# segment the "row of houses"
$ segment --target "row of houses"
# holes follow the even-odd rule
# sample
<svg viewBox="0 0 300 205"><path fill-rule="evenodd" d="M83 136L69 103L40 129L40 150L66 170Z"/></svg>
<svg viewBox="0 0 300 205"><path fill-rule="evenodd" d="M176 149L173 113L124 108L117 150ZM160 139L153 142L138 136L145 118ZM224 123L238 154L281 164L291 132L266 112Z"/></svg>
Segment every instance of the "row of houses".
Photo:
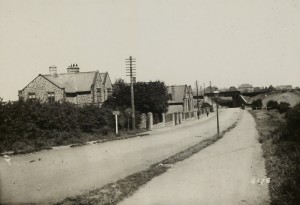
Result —
<svg viewBox="0 0 300 205"><path fill-rule="evenodd" d="M67 101L79 105L94 104L101 106L106 99L112 94L112 83L109 75L106 71L102 73L98 71L82 72L77 64L73 64L68 67L64 73L59 73L56 66L49 67L49 74L44 75L40 74L21 90L19 92L19 99L28 100L33 100L38 99L43 102ZM194 110L194 103L193 94L191 86L185 85L168 86L169 106L169 113L178 112L190 112Z"/></svg>

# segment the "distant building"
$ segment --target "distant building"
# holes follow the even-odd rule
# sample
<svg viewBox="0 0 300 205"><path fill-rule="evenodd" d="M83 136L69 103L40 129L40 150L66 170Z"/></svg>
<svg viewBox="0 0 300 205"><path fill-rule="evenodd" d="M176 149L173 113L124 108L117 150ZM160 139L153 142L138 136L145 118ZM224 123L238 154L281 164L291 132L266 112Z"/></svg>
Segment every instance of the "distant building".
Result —
<svg viewBox="0 0 300 205"><path fill-rule="evenodd" d="M218 90L218 88L214 86L210 87L212 86L209 86L205 88L205 93L212 93L217 90Z"/></svg>
<svg viewBox="0 0 300 205"><path fill-rule="evenodd" d="M65 101L80 105L89 104L96 104L100 106L107 98L111 94L112 90L112 84L110 79L108 73L99 73L99 71L84 72L80 72L80 69L77 64L73 64L67 68L67 73L57 73L57 68L54 66L49 67L49 74L43 75L40 74L19 92L19 99L28 100L33 100L38 99L45 102Z"/></svg>
<svg viewBox="0 0 300 205"><path fill-rule="evenodd" d="M292 90L292 88L293 90L292 85L278 85L280 86L276 86L275 89L276 90Z"/></svg>
<svg viewBox="0 0 300 205"><path fill-rule="evenodd" d="M238 89L236 87L232 86L229 88L229 91L238 91Z"/></svg>
<svg viewBox="0 0 300 205"><path fill-rule="evenodd" d="M244 93L253 92L254 90L253 86L249 84L243 84L239 86L238 85L238 90L242 93Z"/></svg>
<svg viewBox="0 0 300 205"><path fill-rule="evenodd" d="M168 95L169 99L168 102L169 106L168 113L183 112L190 112L194 110L194 103L193 94L191 86L185 85L174 85L172 86L168 86Z"/></svg>

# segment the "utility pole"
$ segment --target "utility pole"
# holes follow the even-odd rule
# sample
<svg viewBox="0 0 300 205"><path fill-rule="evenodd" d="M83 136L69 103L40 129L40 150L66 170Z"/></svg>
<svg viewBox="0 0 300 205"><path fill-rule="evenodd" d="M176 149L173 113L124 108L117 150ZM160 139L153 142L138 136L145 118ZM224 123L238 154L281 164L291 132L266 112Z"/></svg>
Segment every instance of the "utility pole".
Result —
<svg viewBox="0 0 300 205"><path fill-rule="evenodd" d="M198 82L196 79L196 85L197 99L197 116L199 120L199 111L200 113L199 108L199 95L198 86Z"/></svg>
<svg viewBox="0 0 300 205"><path fill-rule="evenodd" d="M128 75L126 76L130 76L131 90L131 98L132 120L132 129L135 130L135 114L134 97L134 87L133 89L134 80L136 72L136 66L135 68L136 59L132 58L132 56L131 56L127 59L126 60L126 72Z"/></svg>
<svg viewBox="0 0 300 205"><path fill-rule="evenodd" d="M211 99L210 97L212 105L212 110L213 108L213 102L212 98L213 94L212 92L211 81L209 82L210 84L210 91ZM214 111L214 110L213 109L213 111Z"/></svg>
<svg viewBox="0 0 300 205"><path fill-rule="evenodd" d="M203 86L204 89L203 90L203 102L206 103L205 96L205 83L203 83L204 88Z"/></svg>

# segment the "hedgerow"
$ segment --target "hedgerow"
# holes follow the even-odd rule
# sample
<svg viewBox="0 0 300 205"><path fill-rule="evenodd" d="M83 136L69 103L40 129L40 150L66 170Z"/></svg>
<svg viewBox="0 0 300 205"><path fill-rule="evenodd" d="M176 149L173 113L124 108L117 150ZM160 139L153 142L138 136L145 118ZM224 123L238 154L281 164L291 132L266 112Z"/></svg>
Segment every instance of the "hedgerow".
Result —
<svg viewBox="0 0 300 205"><path fill-rule="evenodd" d="M83 141L82 136L89 136L89 134L98 135L107 135L114 131L115 124L115 120L111 109L106 107L101 108L91 105L80 107L70 103L66 102L43 103L39 101L22 101L4 103L0 98L0 152L27 149L32 149L36 150L51 146L73 143L77 143ZM127 128L127 120L119 120L120 129L124 129Z"/></svg>

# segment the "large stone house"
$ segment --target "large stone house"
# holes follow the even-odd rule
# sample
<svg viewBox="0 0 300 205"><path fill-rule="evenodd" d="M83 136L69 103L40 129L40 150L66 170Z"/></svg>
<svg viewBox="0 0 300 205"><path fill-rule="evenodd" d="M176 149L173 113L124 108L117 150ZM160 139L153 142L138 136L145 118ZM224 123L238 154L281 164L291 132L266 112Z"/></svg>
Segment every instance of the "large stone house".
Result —
<svg viewBox="0 0 300 205"><path fill-rule="evenodd" d="M110 79L108 73L99 73L99 71L84 72L80 72L80 68L75 63L67 68L67 72L58 74L56 66L51 66L49 69L49 74L43 75L40 74L19 92L19 99L28 100L40 99L43 102L66 101L79 105L90 104L95 104L100 106L107 98L111 94L112 90L112 84Z"/></svg>
<svg viewBox="0 0 300 205"><path fill-rule="evenodd" d="M185 112L183 113L195 111L194 110L194 103L193 94L191 86L185 85L175 85L171 86L168 86L168 95L169 99L168 102L169 106L168 113Z"/></svg>
<svg viewBox="0 0 300 205"><path fill-rule="evenodd" d="M252 85L248 84L243 84L239 86L238 85L238 89L241 93L245 93L254 92L254 89Z"/></svg>

